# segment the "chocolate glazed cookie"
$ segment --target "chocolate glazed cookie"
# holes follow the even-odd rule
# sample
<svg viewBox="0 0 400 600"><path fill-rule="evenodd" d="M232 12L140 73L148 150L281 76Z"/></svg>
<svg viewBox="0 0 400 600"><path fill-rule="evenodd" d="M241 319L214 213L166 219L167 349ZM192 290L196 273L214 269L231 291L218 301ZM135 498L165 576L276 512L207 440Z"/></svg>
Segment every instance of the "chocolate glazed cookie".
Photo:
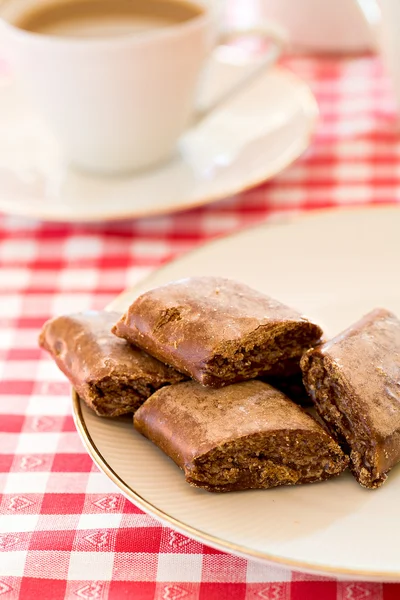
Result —
<svg viewBox="0 0 400 600"><path fill-rule="evenodd" d="M376 309L332 340L306 353L301 362L304 382L318 412L330 430L350 453L350 469L361 485L368 488L377 488L386 480L388 471L400 460L400 322L395 315L384 309Z"/></svg>
<svg viewBox="0 0 400 600"><path fill-rule="evenodd" d="M348 459L338 445L314 419L280 392L260 381L249 381L228 386L217 390L204 387L191 381L163 388L146 401L134 416L134 427L161 448L184 472L188 484L214 492L223 492L316 482L338 475L347 467Z"/></svg>
<svg viewBox="0 0 400 600"><path fill-rule="evenodd" d="M62 372L67 376L81 398L100 416L114 417L122 414L134 412L152 393L164 385L182 381L185 377L139 349L112 335L111 328L119 316L117 312L92 312L58 317L44 324L38 343L49 352Z"/></svg>
<svg viewBox="0 0 400 600"><path fill-rule="evenodd" d="M300 370L299 363L302 352L319 342L322 332L319 327L294 310L242 284L226 279L215 277L197 277L182 280L151 290L138 298L113 328L113 332L118 336L126 339L142 348L152 355L206 386L218 388L228 384L265 375L286 375L281 366L287 365L291 373Z"/></svg>

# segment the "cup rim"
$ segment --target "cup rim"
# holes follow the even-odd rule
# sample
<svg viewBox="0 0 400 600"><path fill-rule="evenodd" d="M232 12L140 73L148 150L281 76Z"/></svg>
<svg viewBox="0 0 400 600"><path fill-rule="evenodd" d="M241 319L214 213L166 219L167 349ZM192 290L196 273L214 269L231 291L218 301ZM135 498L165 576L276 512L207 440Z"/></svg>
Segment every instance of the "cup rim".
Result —
<svg viewBox="0 0 400 600"><path fill-rule="evenodd" d="M200 14L183 22L157 29L136 33L129 33L118 36L101 36L92 38L60 36L40 33L24 30L6 19L2 13L5 9L6 3L0 8L0 24L18 38L28 40L37 44L42 43L60 46L72 46L78 48L83 48L105 46L117 46L132 45L132 43L137 46L150 44L163 39L169 39L180 33L190 33L191 31L208 24L212 19L212 12L209 6L205 6L194 0L189 0L204 10Z"/></svg>

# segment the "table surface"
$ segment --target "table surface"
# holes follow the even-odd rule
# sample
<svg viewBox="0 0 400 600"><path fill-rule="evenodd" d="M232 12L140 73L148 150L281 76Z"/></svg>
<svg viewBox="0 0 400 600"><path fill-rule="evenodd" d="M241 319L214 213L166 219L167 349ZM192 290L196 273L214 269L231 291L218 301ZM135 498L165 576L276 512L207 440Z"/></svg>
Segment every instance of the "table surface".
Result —
<svg viewBox="0 0 400 600"><path fill-rule="evenodd" d="M321 59L298 57L284 60L286 65L309 82L319 101L322 117L314 143L302 158L272 182L205 208L173 215L116 224L58 226L0 215L0 598L6 600L110 599L219 600L265 599L284 600L358 600L393 600L400 597L400 584L345 582L291 572L277 567L269 567L212 550L160 525L122 497L105 476L98 471L82 446L72 420L69 386L37 344L37 334L43 322L54 314L102 308L127 286L133 285L153 269L200 243L279 213L294 214L319 208L397 202L400 198L400 145L390 88L377 58Z"/></svg>

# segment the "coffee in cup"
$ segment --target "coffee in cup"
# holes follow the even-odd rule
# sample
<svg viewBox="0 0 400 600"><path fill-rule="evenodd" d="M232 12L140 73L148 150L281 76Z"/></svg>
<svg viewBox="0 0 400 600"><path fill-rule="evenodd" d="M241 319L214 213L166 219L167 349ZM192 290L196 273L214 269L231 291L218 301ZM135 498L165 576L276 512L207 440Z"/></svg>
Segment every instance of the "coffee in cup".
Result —
<svg viewBox="0 0 400 600"><path fill-rule="evenodd" d="M89 38L96 37L110 37L138 33L177 25L199 16L203 13L201 6L187 2L176 0L77 0L62 0L64 1L38 5L22 13L15 23L17 27L32 33L69 37Z"/></svg>
<svg viewBox="0 0 400 600"><path fill-rule="evenodd" d="M247 83L256 70L216 100L200 117L196 107L199 79L217 37L217 25L214 15L216 0L206 3L198 0L78 0L36 0L8 0L0 8L5 48L16 78L57 138L68 161L89 171L112 173L150 168L168 159L176 151L179 138L188 127ZM276 61L282 46L282 36L272 28L259 27L257 32L272 42L257 70L265 69Z"/></svg>

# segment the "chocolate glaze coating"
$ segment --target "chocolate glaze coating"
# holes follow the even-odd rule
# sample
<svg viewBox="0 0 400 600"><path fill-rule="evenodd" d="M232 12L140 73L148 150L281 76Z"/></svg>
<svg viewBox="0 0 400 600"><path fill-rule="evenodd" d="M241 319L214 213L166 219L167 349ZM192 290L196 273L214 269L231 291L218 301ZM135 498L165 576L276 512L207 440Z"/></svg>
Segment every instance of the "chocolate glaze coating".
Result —
<svg viewBox="0 0 400 600"><path fill-rule="evenodd" d="M115 334L132 342L164 362L171 365L206 386L217 387L267 374L282 374L282 364L289 364L291 372L299 369L300 358L304 351L318 342L322 333L321 329L294 310L240 283L217 277L196 277L175 282L152 290L139 297L129 308L113 329Z"/></svg>
<svg viewBox="0 0 400 600"><path fill-rule="evenodd" d="M347 466L348 460L338 445L314 419L280 392L260 381L250 381L236 384L220 389L210 389L191 381L163 388L146 401L134 416L134 427L161 448L185 473L187 481L193 485L212 491L220 492L256 488L264 488L323 480L338 474Z"/></svg>
<svg viewBox="0 0 400 600"><path fill-rule="evenodd" d="M60 369L68 378L81 398L100 416L117 416L121 414L134 412L153 392L164 385L181 381L184 377L179 373L161 363L141 350L112 335L111 328L120 315L114 312L92 312L58 317L44 324L39 339L39 345L48 351Z"/></svg>
<svg viewBox="0 0 400 600"><path fill-rule="evenodd" d="M315 404L317 410L331 431L350 452L350 468L357 479L364 487L375 488L384 483L388 472L400 459L400 322L395 315L385 309L376 309L332 340L315 349L308 351L301 361L305 385Z"/></svg>

